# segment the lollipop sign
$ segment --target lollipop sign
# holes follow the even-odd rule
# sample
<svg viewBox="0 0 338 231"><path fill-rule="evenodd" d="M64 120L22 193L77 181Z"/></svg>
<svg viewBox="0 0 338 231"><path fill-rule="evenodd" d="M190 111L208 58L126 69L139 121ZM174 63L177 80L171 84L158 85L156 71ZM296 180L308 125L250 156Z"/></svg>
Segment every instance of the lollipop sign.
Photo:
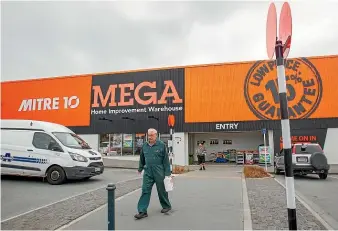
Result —
<svg viewBox="0 0 338 231"><path fill-rule="evenodd" d="M277 25L276 8L274 3L271 3L268 11L266 37L266 43L268 58L271 59L276 55L276 60L278 83L278 100L280 105L281 123L282 132L285 174L287 206L289 230L297 230L296 207L295 197L294 180L292 162L291 140L287 93L287 89L291 94L290 87L287 88L284 63L289 53L291 45L292 29L292 21L291 10L288 2L284 2L280 15L278 39L277 36ZM290 76L291 80L295 81L295 84L303 80L297 76Z"/></svg>

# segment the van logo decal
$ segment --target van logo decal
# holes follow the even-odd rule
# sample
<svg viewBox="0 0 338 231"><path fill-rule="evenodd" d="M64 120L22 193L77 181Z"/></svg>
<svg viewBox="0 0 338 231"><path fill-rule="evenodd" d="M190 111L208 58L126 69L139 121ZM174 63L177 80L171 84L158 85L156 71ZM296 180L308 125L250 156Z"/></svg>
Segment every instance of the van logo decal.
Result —
<svg viewBox="0 0 338 231"><path fill-rule="evenodd" d="M5 162L19 162L34 163L43 164L47 164L49 163L48 159L37 158L29 157L11 156L11 153L6 153L5 155L1 155L1 160Z"/></svg>
<svg viewBox="0 0 338 231"><path fill-rule="evenodd" d="M13 156L12 158L10 153L6 153L5 155L1 155L1 160L7 162L5 161L10 162L13 160Z"/></svg>

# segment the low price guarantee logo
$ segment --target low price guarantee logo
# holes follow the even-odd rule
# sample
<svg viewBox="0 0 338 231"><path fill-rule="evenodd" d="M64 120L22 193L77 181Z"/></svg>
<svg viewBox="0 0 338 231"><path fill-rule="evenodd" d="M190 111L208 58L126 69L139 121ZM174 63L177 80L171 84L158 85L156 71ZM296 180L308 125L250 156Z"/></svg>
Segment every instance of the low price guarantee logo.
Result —
<svg viewBox="0 0 338 231"><path fill-rule="evenodd" d="M300 58L298 59L286 60L285 65L287 94L289 115L290 119L298 119L307 118L316 111L319 105L322 97L322 81L319 73L313 64L305 58ZM271 120L280 119L280 108L277 73L275 61L258 61L252 66L247 74L244 85L244 93L246 101L250 109L259 119L266 120Z"/></svg>

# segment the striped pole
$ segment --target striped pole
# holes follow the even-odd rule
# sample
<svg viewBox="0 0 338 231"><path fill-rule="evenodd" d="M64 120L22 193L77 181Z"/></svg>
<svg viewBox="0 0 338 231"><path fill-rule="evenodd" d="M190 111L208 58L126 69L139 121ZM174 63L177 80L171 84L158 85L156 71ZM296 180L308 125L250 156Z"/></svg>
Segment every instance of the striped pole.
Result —
<svg viewBox="0 0 338 231"><path fill-rule="evenodd" d="M171 145L169 148L170 166L171 166L171 174L173 171L173 159L172 161L173 155L173 129L171 126L170 131L170 135Z"/></svg>
<svg viewBox="0 0 338 231"><path fill-rule="evenodd" d="M294 178L292 162L291 139L290 130L290 126L288 110L288 106L286 86L285 71L283 53L283 45L281 41L277 41L275 50L276 52L276 58L277 72L279 92L280 105L281 123L284 154L285 175L286 189L287 206L288 216L289 230L297 230L296 206L295 197Z"/></svg>

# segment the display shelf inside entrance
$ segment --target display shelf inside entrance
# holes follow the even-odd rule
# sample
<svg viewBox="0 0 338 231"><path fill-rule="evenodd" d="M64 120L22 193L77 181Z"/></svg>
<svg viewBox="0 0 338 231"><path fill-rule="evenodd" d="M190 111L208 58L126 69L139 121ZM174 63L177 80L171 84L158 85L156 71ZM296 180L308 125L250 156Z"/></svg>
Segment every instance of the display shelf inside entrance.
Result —
<svg viewBox="0 0 338 231"><path fill-rule="evenodd" d="M236 164L244 164L244 152L242 151L238 151L236 155Z"/></svg>
<svg viewBox="0 0 338 231"><path fill-rule="evenodd" d="M232 163L236 162L236 156L237 152L236 149L228 149L229 157L229 162L234 162Z"/></svg>
<svg viewBox="0 0 338 231"><path fill-rule="evenodd" d="M252 165L253 163L253 155L254 151L246 151L245 154L245 164Z"/></svg>

